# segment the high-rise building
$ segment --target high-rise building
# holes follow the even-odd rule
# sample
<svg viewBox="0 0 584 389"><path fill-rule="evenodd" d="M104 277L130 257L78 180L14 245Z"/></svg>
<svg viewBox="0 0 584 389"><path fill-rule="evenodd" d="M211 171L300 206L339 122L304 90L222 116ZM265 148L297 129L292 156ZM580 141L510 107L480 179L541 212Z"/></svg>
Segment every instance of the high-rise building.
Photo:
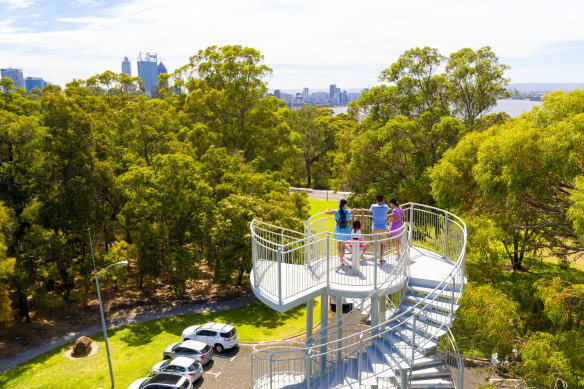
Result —
<svg viewBox="0 0 584 389"><path fill-rule="evenodd" d="M25 86L23 73L21 69L7 68L3 69L0 69L0 74L2 78L7 77L13 80L14 86L14 87L18 88L20 87L24 88Z"/></svg>
<svg viewBox="0 0 584 389"><path fill-rule="evenodd" d="M303 96L303 102L306 103L309 101L309 88L305 88L307 87L303 88L303 93L302 98Z"/></svg>
<svg viewBox="0 0 584 389"><path fill-rule="evenodd" d="M42 90L45 85L47 85L47 83L42 79L44 78L36 77L26 77L24 80L24 87L26 91L31 91L34 87L38 88Z"/></svg>
<svg viewBox="0 0 584 389"><path fill-rule="evenodd" d="M131 71L131 63L128 58L129 57L125 56L124 59L121 64L122 72L126 74L131 77L132 76Z"/></svg>
<svg viewBox="0 0 584 389"><path fill-rule="evenodd" d="M274 96L279 99L281 99L282 98L281 93L282 92L278 89L275 89L274 92Z"/></svg>
<svg viewBox="0 0 584 389"><path fill-rule="evenodd" d="M158 80L158 67L157 54L148 52L140 52L137 63L138 71L138 75L144 85L144 91L147 96L152 96L152 90L157 86Z"/></svg>
<svg viewBox="0 0 584 389"><path fill-rule="evenodd" d="M165 65L161 61L158 65L157 70L158 68L158 74L167 73L168 73L168 71Z"/></svg>

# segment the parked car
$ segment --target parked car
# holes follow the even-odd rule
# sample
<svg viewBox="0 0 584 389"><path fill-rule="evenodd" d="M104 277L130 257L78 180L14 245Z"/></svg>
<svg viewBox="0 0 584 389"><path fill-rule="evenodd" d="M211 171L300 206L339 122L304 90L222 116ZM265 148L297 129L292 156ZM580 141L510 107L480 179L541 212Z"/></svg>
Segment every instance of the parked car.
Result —
<svg viewBox="0 0 584 389"><path fill-rule="evenodd" d="M213 348L206 344L198 341L189 340L182 342L177 342L170 345L163 351L163 359L171 359L182 356L193 359L203 365L209 362L213 355Z"/></svg>
<svg viewBox="0 0 584 389"><path fill-rule="evenodd" d="M171 374L159 374L152 377L147 377L139 379L134 382L128 386L128 389L149 389L147 388L156 389L192 389L193 387L190 380L187 378L182 376Z"/></svg>
<svg viewBox="0 0 584 389"><path fill-rule="evenodd" d="M192 358L182 357L177 357L173 359L167 359L157 363L153 367L150 374L153 375L164 373L184 376L188 378L192 383L201 377L203 372L203 366Z"/></svg>
<svg viewBox="0 0 584 389"><path fill-rule="evenodd" d="M353 309L353 304L352 300L343 297L342 302L342 313L345 314L349 312ZM330 299L330 308L331 312L336 312L336 298L332 297Z"/></svg>
<svg viewBox="0 0 584 389"><path fill-rule="evenodd" d="M191 326L185 329L182 334L182 340L194 340L202 342L212 347L214 347L216 352L222 352L227 349L230 349L237 345L238 339L237 331L232 325L221 323L210 322L203 325L197 325Z"/></svg>

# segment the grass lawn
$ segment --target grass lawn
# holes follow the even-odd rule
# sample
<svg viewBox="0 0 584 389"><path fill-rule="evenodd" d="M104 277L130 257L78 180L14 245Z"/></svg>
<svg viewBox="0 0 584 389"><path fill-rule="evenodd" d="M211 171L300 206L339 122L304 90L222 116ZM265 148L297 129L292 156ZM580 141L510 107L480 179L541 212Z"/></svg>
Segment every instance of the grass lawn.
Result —
<svg viewBox="0 0 584 389"><path fill-rule="evenodd" d="M324 212L327 208L331 209L335 209L339 207L339 202L337 201L330 200L308 199L310 207L310 211L309 211L311 216L320 213Z"/></svg>
<svg viewBox="0 0 584 389"><path fill-rule="evenodd" d="M257 341L279 339L300 333L305 330L305 304L285 313L278 313L260 302L256 302L244 307L219 312L188 315L168 318L136 324L108 331L108 338L114 371L116 387L125 388L136 379L146 376L154 364L160 361L163 349L170 344L179 340L183 329L191 325L210 321L225 322L235 326L241 341ZM98 352L91 356L79 359L69 359L62 354L73 345L66 345L39 356L24 364L11 369L0 376L0 388L110 388L110 382L106 351L102 332L91 336L98 345ZM314 320L316 324L320 319L319 301L315 300Z"/></svg>

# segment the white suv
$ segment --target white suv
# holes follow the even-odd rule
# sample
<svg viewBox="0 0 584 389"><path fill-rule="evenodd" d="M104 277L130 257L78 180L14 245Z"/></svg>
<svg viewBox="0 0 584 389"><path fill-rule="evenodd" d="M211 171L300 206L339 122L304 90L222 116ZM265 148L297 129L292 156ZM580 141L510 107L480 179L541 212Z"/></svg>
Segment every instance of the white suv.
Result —
<svg viewBox="0 0 584 389"><path fill-rule="evenodd" d="M222 352L227 349L233 348L238 342L237 330L231 325L220 323L211 322L203 325L196 325L188 327L183 331L182 336L183 341L188 340L194 340L202 342L212 347L214 347L217 352Z"/></svg>

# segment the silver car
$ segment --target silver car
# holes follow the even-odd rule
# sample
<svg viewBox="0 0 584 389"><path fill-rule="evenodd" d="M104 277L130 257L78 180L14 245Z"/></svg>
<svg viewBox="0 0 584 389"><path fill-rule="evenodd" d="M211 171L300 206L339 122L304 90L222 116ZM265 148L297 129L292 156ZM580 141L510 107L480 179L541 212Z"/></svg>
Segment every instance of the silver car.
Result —
<svg viewBox="0 0 584 389"><path fill-rule="evenodd" d="M182 334L182 340L193 340L200 341L214 347L215 351L220 353L225 350L230 349L236 346L238 341L238 337L236 329L231 325L220 323L211 322L203 325L197 325L191 326L185 329Z"/></svg>
<svg viewBox="0 0 584 389"><path fill-rule="evenodd" d="M172 359L180 356L190 358L204 365L210 361L213 355L213 348L210 346L198 341L189 340L182 342L177 342L170 345L163 351L163 359Z"/></svg>
<svg viewBox="0 0 584 389"><path fill-rule="evenodd" d="M186 377L192 382L194 382L202 376L203 370L202 365L191 358L183 357L177 357L172 360L168 359L155 364L152 369L150 374L153 375L164 373L179 375Z"/></svg>
<svg viewBox="0 0 584 389"><path fill-rule="evenodd" d="M160 374L155 376L142 378L135 381L128 386L128 389L193 389L192 384L190 380L185 377L180 376L171 374Z"/></svg>

